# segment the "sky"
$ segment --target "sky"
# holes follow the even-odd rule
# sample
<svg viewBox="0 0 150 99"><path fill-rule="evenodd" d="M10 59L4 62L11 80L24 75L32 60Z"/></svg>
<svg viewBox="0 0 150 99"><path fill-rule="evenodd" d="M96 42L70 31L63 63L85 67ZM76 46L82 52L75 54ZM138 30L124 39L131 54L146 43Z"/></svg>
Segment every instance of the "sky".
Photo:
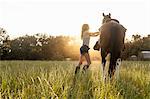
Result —
<svg viewBox="0 0 150 99"><path fill-rule="evenodd" d="M4 28L7 32L11 39L28 34L29 35L33 35L37 33L45 33L49 35L55 35L53 36L59 35L80 36L82 23L83 24L85 23L89 24L91 32L98 31L98 29L101 25L103 16L102 15L103 11L106 14L111 13L112 18L114 18L118 19L123 26L127 28L126 37L127 38L131 38L133 34L137 33L143 36L147 36L150 32L150 0L0 0L0 27Z"/></svg>

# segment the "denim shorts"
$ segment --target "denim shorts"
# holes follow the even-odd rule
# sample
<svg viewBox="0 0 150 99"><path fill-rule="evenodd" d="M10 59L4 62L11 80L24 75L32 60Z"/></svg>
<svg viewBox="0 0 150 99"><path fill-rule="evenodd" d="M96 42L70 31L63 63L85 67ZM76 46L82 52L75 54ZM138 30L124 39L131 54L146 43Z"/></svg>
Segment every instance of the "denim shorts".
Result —
<svg viewBox="0 0 150 99"><path fill-rule="evenodd" d="M82 45L80 48L80 52L82 55L86 53L88 53L88 51L90 48L86 45Z"/></svg>

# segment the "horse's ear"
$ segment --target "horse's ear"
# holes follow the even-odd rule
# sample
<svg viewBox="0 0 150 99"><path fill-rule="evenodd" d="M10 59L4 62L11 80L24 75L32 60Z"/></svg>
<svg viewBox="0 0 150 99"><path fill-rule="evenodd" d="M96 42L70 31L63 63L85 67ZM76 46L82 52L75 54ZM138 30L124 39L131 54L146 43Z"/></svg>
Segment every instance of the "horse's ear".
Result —
<svg viewBox="0 0 150 99"><path fill-rule="evenodd" d="M104 15L106 14L102 13L103 16L106 16Z"/></svg>
<svg viewBox="0 0 150 99"><path fill-rule="evenodd" d="M111 13L109 13L109 16L111 16Z"/></svg>

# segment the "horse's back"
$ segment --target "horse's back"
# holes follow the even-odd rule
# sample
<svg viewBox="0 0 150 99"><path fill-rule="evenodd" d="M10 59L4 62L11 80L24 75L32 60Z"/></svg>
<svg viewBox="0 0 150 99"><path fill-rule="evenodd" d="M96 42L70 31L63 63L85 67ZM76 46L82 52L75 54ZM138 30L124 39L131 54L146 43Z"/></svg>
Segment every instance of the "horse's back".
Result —
<svg viewBox="0 0 150 99"><path fill-rule="evenodd" d="M101 47L107 50L110 50L110 48L112 44L112 43L116 45L117 45L117 49L119 50L123 48L124 44L124 39L126 30L122 25L115 22L110 22L106 23L102 25L100 31L101 29L100 33L101 31L100 39Z"/></svg>

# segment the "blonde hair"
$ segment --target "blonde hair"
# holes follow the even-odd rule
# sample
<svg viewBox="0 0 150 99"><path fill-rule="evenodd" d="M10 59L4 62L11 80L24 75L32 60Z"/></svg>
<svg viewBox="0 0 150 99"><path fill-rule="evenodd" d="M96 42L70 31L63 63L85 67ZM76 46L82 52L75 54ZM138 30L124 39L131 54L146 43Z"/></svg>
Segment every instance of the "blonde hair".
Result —
<svg viewBox="0 0 150 99"><path fill-rule="evenodd" d="M83 39L83 33L88 30L89 30L89 25L87 24L83 24L82 27L81 35L81 39Z"/></svg>

